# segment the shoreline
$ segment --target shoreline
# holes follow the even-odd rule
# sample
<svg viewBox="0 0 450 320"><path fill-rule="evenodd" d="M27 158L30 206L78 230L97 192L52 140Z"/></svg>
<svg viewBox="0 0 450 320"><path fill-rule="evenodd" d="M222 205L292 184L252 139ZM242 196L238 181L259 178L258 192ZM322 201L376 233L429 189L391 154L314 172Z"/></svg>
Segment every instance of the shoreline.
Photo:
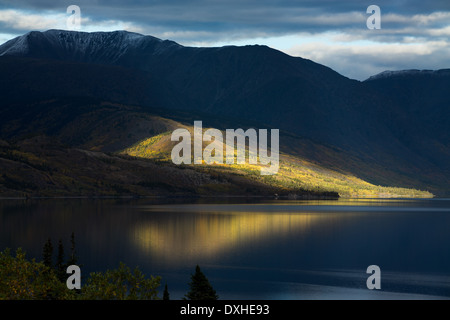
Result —
<svg viewBox="0 0 450 320"><path fill-rule="evenodd" d="M141 200L145 199L154 200L171 200L176 199L181 200L218 199L243 199L266 200L287 200L291 201L308 200L337 200L341 199L346 200L370 199L377 200L429 200L433 199L435 200L450 199L445 197L419 197L397 196L379 196L373 195L353 197L339 196L335 197L331 196L325 196L303 195L293 197L288 195L276 196L268 196L264 195L260 196L256 195L200 195L196 196L178 195L173 196L161 195L156 195L152 196L40 196L18 197L0 197L0 201L9 200Z"/></svg>

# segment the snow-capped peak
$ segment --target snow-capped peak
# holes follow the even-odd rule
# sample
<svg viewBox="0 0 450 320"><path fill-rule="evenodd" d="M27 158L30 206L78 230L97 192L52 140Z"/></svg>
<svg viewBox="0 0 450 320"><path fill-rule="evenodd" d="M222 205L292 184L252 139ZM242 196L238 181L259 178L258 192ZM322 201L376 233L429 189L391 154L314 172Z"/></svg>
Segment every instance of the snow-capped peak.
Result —
<svg viewBox="0 0 450 320"><path fill-rule="evenodd" d="M426 70L410 69L408 70L389 71L384 71L376 75L370 77L365 81L369 81L388 78L403 76L416 75L428 75L441 73L444 70Z"/></svg>
<svg viewBox="0 0 450 320"><path fill-rule="evenodd" d="M154 37L126 31L102 32L94 32L90 33L86 32L58 30L50 30L43 32L33 31L9 41L0 46L0 55L29 56L45 58L68 59L89 62L101 62L114 63L127 53L136 49L142 49L151 54L160 54L166 49L172 48L180 45L170 41L164 41Z"/></svg>

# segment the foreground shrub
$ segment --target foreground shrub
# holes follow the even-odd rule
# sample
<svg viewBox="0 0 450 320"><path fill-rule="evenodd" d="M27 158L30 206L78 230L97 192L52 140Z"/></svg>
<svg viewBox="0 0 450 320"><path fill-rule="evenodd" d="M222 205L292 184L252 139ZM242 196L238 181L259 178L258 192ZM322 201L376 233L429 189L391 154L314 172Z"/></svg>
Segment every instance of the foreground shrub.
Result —
<svg viewBox="0 0 450 320"><path fill-rule="evenodd" d="M120 263L119 269L109 270L105 272L99 272L91 273L86 285L83 286L81 290L83 299L94 300L157 300L157 289L160 285L160 277L154 277L146 278L144 274L136 267L133 271L123 263Z"/></svg>
<svg viewBox="0 0 450 320"><path fill-rule="evenodd" d="M30 261L26 259L26 253L20 248L16 250L15 257L11 255L11 251L7 249L0 253L0 299L17 300L29 300L34 299L43 300L56 299L60 300L67 299L75 299L75 293L68 290L66 285L60 281L53 270L41 262L36 262L34 259Z"/></svg>

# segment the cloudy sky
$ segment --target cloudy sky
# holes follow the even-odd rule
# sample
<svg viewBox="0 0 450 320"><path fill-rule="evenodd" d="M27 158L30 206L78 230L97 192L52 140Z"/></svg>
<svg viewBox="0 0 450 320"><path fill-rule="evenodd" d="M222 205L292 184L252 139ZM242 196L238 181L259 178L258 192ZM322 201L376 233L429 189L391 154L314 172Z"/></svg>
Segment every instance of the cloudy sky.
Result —
<svg viewBox="0 0 450 320"><path fill-rule="evenodd" d="M294 56L300 56L327 65L347 77L360 80L386 70L450 68L450 0L369 0L306 0L193 0L140 0L136 1L116 0L77 0L65 1L43 0L0 0L0 44L14 37L32 30L66 29L69 15L65 12L69 5L78 5L81 10L81 32L127 30L172 40L187 46L208 46L264 44ZM366 22L371 15L365 11L372 4L381 8L381 29L368 30Z"/></svg>

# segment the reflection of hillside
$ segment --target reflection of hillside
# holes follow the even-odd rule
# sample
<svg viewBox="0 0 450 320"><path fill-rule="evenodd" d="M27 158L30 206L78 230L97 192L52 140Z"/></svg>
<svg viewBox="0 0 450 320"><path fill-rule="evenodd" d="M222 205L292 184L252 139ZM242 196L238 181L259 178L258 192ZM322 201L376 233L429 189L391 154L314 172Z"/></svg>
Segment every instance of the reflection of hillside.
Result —
<svg viewBox="0 0 450 320"><path fill-rule="evenodd" d="M252 243L269 241L293 233L302 233L309 229L313 223L320 219L321 215L307 213L297 214L284 213L238 212L215 212L206 214L181 214L176 217L171 215L171 219L161 219L134 226L132 237L140 248L153 257L169 262L185 260L195 260L205 258L211 259L215 256L223 254L239 247L245 247Z"/></svg>

